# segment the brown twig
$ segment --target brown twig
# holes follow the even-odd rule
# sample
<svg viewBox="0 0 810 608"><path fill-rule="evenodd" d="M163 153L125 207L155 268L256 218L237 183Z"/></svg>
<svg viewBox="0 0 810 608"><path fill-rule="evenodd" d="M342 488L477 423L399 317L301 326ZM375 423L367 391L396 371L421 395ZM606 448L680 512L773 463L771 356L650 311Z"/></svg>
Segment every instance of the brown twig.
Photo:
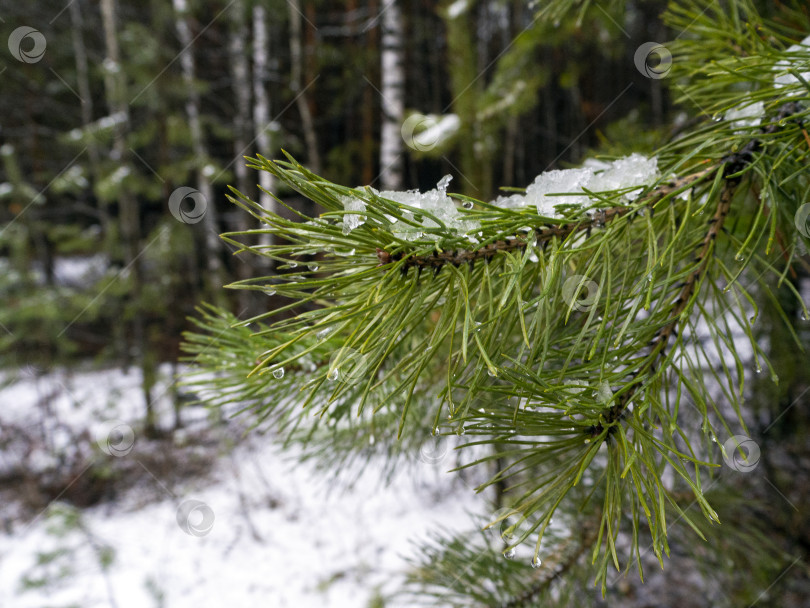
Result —
<svg viewBox="0 0 810 608"><path fill-rule="evenodd" d="M650 344L654 348L643 369L637 370L632 374L636 379L630 387L618 397L618 401L607 410L604 426L601 422L590 427L587 432L593 438L598 437L605 430L605 425L609 427L621 418L629 402L643 383L638 377L641 371L654 371L658 362L666 353L666 349L670 336L675 332L681 316L693 295L700 279L707 269L711 252L729 211L732 198L740 180L739 176L727 180L720 195L716 209L712 218L696 259L698 266L691 271L683 283L670 313L668 322L659 329Z"/></svg>
<svg viewBox="0 0 810 608"><path fill-rule="evenodd" d="M604 417L604 421L590 427L586 432L593 438L600 436L607 425L609 437L612 425L622 417L629 402L641 386L642 381L639 377L643 371L655 372L656 365L665 355L670 336L674 333L697 287L701 276L705 274L718 236L722 230L726 218L729 212L734 194L741 181L740 172L752 162L754 155L762 146L761 138L757 138L750 141L738 151L727 155L723 160L722 170L725 180L714 215L708 223L709 227L705 235L696 258L698 265L689 274L686 279L680 286L680 290L671 310L668 322L659 329L650 344L654 348L643 367L632 374L635 379L630 386L607 411ZM761 130L764 135L776 132L780 127L778 122L802 109L797 103L789 102L782 107L775 121Z"/></svg>
<svg viewBox="0 0 810 608"><path fill-rule="evenodd" d="M404 252L391 253L378 247L377 252L380 267L405 259L402 268L404 273L412 266L421 269L429 268L438 270L449 263L457 267L466 264L472 264L480 260L488 261L501 251L521 251L530 244L530 238L517 236L494 242L478 249L440 252L424 255L410 255ZM536 243L544 247L554 238L564 239L574 232L587 232L595 228L601 228L614 220L631 212L633 208L626 206L617 206L609 208L596 210L591 217L580 221L533 228L533 235ZM716 170L716 165L690 175L675 179L657 188L639 200L646 202L646 207L651 208L660 200L669 194L698 181Z"/></svg>

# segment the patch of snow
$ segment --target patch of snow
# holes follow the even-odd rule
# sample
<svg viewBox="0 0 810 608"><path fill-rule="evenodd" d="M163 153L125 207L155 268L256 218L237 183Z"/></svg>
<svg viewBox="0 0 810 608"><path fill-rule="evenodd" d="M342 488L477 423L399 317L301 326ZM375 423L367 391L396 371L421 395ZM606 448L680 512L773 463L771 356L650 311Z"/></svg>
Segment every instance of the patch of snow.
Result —
<svg viewBox="0 0 810 608"><path fill-rule="evenodd" d="M731 109L725 114L724 119L738 128L735 132L739 132L748 127L758 126L760 124L765 112L764 103L762 100L754 103L743 103Z"/></svg>
<svg viewBox="0 0 810 608"><path fill-rule="evenodd" d="M510 195L499 195L491 204L504 208L515 209L522 208L526 206L525 196L518 193Z"/></svg>
<svg viewBox="0 0 810 608"><path fill-rule="evenodd" d="M399 203L427 211L445 224L449 229L457 234L463 234L477 230L481 226L477 221L467 219L459 210L454 200L446 195L446 189L449 184L449 176L445 176L437 185L436 189L421 193L417 190L407 191L385 191L379 192L379 196L392 200ZM415 240L420 238L437 239L436 235L431 234L425 235L423 229L402 223L393 230L394 235L405 240ZM440 226L432 217L424 216L422 222L422 228L436 228ZM404 215L409 218L413 217L412 213L408 211Z"/></svg>
<svg viewBox="0 0 810 608"><path fill-rule="evenodd" d="M108 256L101 254L96 255L69 257L58 257L54 259L54 280L57 285L66 286L87 286L91 285L103 277L109 265Z"/></svg>
<svg viewBox="0 0 810 608"><path fill-rule="evenodd" d="M363 224L365 220L363 215L355 214L347 214L343 216L343 226L342 230L344 235L348 235L353 230ZM340 196L339 199L342 203L345 211L349 211L366 212L366 203L361 200L348 196Z"/></svg>
<svg viewBox="0 0 810 608"><path fill-rule="evenodd" d="M456 19L469 9L469 0L455 0L447 9L447 14L450 19Z"/></svg>
<svg viewBox="0 0 810 608"><path fill-rule="evenodd" d="M590 202L590 198L584 191L600 192L624 189L639 186L623 195L625 201L630 201L637 196L643 187L655 181L660 175L657 165L657 158L647 158L637 152L609 163L598 159L587 159L581 168L547 171L537 176L532 184L527 187L525 195L518 194L498 197L492 204L506 208L536 207L538 214L553 218L562 217L555 206L564 205L587 206Z"/></svg>
<svg viewBox="0 0 810 608"><path fill-rule="evenodd" d="M628 156L612 161L610 168L596 173L594 177L587 185L588 189L595 192L623 189L635 186L640 187L623 195L626 201L631 201L642 191L642 187L655 181L660 176L657 165L657 158L648 158L636 152Z"/></svg>
<svg viewBox="0 0 810 608"><path fill-rule="evenodd" d="M109 176L108 181L113 184L120 184L125 178L131 174L131 170L128 166L124 165L119 167Z"/></svg>
<svg viewBox="0 0 810 608"><path fill-rule="evenodd" d="M136 487L113 502L78 511L82 527L60 528L52 509L27 522L10 519L6 510L0 533L0 606L35 608L45 605L133 608L158 605L207 607L263 605L285 608L357 607L368 605L376 589L389 593L402 582L407 563L403 556L413 554L412 541L435 529L469 530L469 512L488 512L483 499L456 477L454 485L444 471L456 466L451 449L443 461L430 465L421 463L399 469L387 487L379 483L380 458L372 455L367 471L342 493L334 490L329 479L309 465L284 463L289 454L280 454L269 438L251 433L230 452L222 451L211 478L191 479L171 487L163 485L165 472L151 471L166 495L161 501L144 503ZM73 373L63 371L23 378L2 391L2 419L36 426L53 416L75 428L89 429L112 417L133 423L142 415L140 374L112 371ZM196 537L183 530L177 520L178 506L186 500L201 500L215 515L209 532ZM42 555L50 555L49 584L23 589L22 577L43 572ZM53 412L39 412L41 397L62 384L70 390L51 402ZM104 568L99 561L98 546L113 549L112 561ZM197 420L205 425L209 413L202 408L188 408L187 413L200 409ZM73 507L56 504L63 512ZM60 568L68 574L59 578Z"/></svg>
<svg viewBox="0 0 810 608"><path fill-rule="evenodd" d="M805 55L804 61L788 60L784 60L778 61L773 68L781 73L774 77L774 87L779 88L800 83L800 80L793 75L787 72L788 69L793 68L800 72L802 78L810 83L810 71L801 71L801 69L806 69L810 60L808 56L810 53L810 35L799 43L791 46L786 50L786 53L793 54L801 53Z"/></svg>
<svg viewBox="0 0 810 608"><path fill-rule="evenodd" d="M101 118L90 127L95 127L95 129L102 130L110 129L122 123L126 122L127 116L125 112L118 112Z"/></svg>
<svg viewBox="0 0 810 608"><path fill-rule="evenodd" d="M502 113L506 111L516 103L521 93L526 90L528 84L523 80L517 80L511 88L496 102L480 111L478 115L480 120L485 120Z"/></svg>
<svg viewBox="0 0 810 608"><path fill-rule="evenodd" d="M584 206L589 204L590 200L588 195L584 193L582 188L588 186L594 177L593 170L586 168L579 168L575 169L555 170L545 172L539 175L527 189L525 199L527 206L536 206L538 214L549 217L559 217L554 206L564 204ZM557 196L564 193L569 194L581 193L581 196Z"/></svg>
<svg viewBox="0 0 810 608"><path fill-rule="evenodd" d="M103 70L109 74L115 74L119 72L121 68L119 63L113 60L108 57L103 60L102 64Z"/></svg>

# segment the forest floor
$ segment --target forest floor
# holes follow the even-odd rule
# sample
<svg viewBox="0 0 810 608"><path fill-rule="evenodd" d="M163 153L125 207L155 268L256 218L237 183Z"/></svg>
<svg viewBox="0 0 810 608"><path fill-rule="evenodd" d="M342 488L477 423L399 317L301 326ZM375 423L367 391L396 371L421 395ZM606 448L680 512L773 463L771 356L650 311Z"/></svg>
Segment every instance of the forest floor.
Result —
<svg viewBox="0 0 810 608"><path fill-rule="evenodd" d="M214 608L247 606L345 608L411 608L407 601L388 598L403 583L415 545L441 529L472 533L481 516L492 512L486 496L473 493L478 480L446 472L457 465L453 451L403 464L386 480L383 442L368 448L365 472L352 478L317 468L312 461L302 463L295 448L282 451L272 434L249 430L250 416L218 418L200 406L183 407L182 428L150 438L140 429L143 412L140 374L118 370L42 372L26 367L10 378L0 379L0 607L27 608ZM606 600L593 585L580 589L582 604L600 608L617 604L627 608L727 606L734 592L708 570L700 570L685 549L694 537L671 537L672 553L662 571L650 551L645 551L645 584L640 584L637 571L613 575ZM774 507L793 514L804 501L801 495L782 496L758 477L772 472L764 466L745 478L750 493L759 488ZM171 367L163 366L154 401L159 428L172 429L175 417L170 398ZM804 606L808 580L796 568L789 592L775 591L780 606ZM807 455L781 457L774 445L768 449L780 468L798 480L807 474ZM807 483L781 481L772 475L779 487L806 491ZM529 552L518 555L531 573Z"/></svg>
<svg viewBox="0 0 810 608"><path fill-rule="evenodd" d="M449 458L432 466L418 461L398 470L386 485L381 478L383 458L374 456L363 474L354 480L325 475L278 448L269 436L245 432L244 421L213 422L205 409L191 406L183 412L184 428L160 439L147 439L137 429L142 412L139 374L113 370L78 372L56 371L44 375L29 367L0 391L0 607L78 606L201 608L229 606L363 607L401 583L414 542L438 527L469 529L473 523L469 513L486 511L485 501L458 477L445 474L454 465ZM178 522L178 506L187 500L202 501L214 517L211 529L199 536L186 533ZM97 440L111 429L110 420L122 420L135 428L131 450L117 457L102 452ZM174 418L168 398L155 401L161 427L170 428ZM191 525L207 526L205 507L187 516ZM166 367L160 386L170 383Z"/></svg>

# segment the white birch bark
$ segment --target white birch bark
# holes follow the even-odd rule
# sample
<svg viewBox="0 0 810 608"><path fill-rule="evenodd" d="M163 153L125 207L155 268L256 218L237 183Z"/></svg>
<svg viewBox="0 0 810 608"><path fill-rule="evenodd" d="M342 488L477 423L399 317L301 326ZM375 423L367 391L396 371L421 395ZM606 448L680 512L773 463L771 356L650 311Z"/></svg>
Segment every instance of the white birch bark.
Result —
<svg viewBox="0 0 810 608"><path fill-rule="evenodd" d="M403 60L403 27L400 10L396 0L387 0L382 10L381 67L382 124L380 150L381 185L384 190L401 190L403 181L403 159L404 143L401 132L404 110L405 78Z"/></svg>

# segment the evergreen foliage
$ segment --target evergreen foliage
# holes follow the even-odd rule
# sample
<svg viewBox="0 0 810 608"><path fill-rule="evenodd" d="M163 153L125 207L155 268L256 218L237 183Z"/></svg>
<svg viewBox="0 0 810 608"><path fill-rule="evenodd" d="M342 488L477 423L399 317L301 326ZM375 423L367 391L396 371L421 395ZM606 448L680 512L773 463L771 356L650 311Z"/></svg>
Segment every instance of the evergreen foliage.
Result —
<svg viewBox="0 0 810 608"><path fill-rule="evenodd" d="M668 46L674 57L668 83L685 108L700 119L660 145L655 153L662 176L639 192L634 187L588 192L589 205L558 205L559 218L455 194L458 219L366 188L349 188L325 180L286 155L286 160L248 159L252 168L269 173L316 204L321 212L313 218L291 209L294 219L271 213L235 189L230 200L261 222L264 228L222 235L238 252L275 260L277 273L235 282L229 287L282 296L288 304L244 321L215 308L204 309L184 348L199 370L186 380L213 407L237 406L331 469L357 464L369 448L389 454L392 467L440 436L461 435L459 451L474 455L461 465L491 472L477 490L501 485L506 508L483 516L480 532L462 536L435 535L424 547L407 589L417 601L456 606L479 605L527 606L550 594L574 603L586 597L565 581L593 577L605 594L612 570L639 569L648 545L663 568L674 528L742 556L753 545L770 557L759 564L766 570L779 567L781 556L754 523L744 529L716 526L737 503L718 475L725 438L746 427L743 405L750 373L748 357L776 383L779 377L754 331L762 304L782 310L779 293L791 290L805 317L809 316L790 277L808 242L793 220L810 195L807 173L810 47L787 48L810 32L807 13L790 3L763 17L750 1L725 5L672 2L664 22L682 35ZM557 19L573 8L585 11L590 3L554 2L546 11ZM761 101L761 120L742 123L733 112ZM529 560L505 560L519 544L532 547ZM799 348L803 345L784 312L782 318ZM762 580L758 571L743 586Z"/></svg>

